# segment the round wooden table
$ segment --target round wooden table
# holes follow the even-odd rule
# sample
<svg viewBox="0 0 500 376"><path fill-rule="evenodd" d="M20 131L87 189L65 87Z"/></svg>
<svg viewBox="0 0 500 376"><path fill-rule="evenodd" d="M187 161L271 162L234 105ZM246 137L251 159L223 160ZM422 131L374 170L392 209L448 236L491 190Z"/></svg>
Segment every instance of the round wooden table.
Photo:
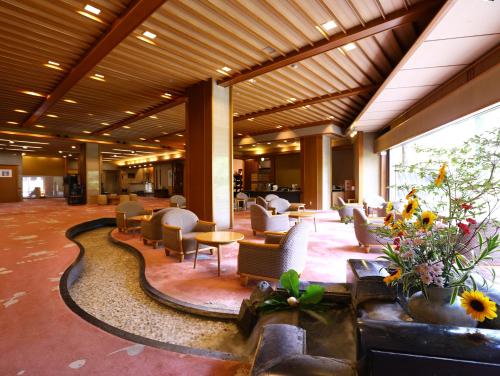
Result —
<svg viewBox="0 0 500 376"><path fill-rule="evenodd" d="M197 243L196 246L196 251L194 261L194 268L196 268L196 265L199 249L200 244L208 245L217 248L218 266L218 276L220 276L220 268L221 250L221 246L233 243L243 239L244 235L240 233L236 232L228 231L216 231L214 232L207 232L196 235L195 239Z"/></svg>
<svg viewBox="0 0 500 376"><path fill-rule="evenodd" d="M308 211L290 211L285 213L288 214L289 218L297 219L297 223L300 223L302 218L313 218L315 232L317 231L316 222L316 218L315 216L316 212Z"/></svg>

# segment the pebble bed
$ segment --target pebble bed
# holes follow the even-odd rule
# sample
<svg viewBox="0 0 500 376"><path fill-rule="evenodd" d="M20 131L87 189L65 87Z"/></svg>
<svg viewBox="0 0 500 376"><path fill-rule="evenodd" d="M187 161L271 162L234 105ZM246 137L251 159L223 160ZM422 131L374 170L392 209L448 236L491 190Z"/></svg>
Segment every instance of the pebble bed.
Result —
<svg viewBox="0 0 500 376"><path fill-rule="evenodd" d="M147 296L140 286L139 281L139 264L135 256L123 249L108 240L109 227L84 233L76 238L85 248L84 269L80 277L70 290L71 297L84 310L98 319L127 332L159 341L201 349L221 351L245 356L245 343L240 335L234 322L206 319L178 311L161 304Z"/></svg>

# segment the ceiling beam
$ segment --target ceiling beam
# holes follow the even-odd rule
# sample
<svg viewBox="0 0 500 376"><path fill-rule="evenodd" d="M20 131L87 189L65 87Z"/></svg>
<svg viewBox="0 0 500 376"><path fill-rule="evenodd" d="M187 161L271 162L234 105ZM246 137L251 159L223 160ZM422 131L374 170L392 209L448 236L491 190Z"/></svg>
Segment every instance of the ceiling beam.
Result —
<svg viewBox="0 0 500 376"><path fill-rule="evenodd" d="M297 137L295 136L290 136L297 130L304 129L308 129L312 132L318 131L320 129L319 133L323 133L322 129L326 126L330 127L331 129L335 129L335 133L342 134L342 127L337 124L331 120L323 120L284 127L278 130L275 129L262 131L253 132L242 136L236 136L234 143L236 145L242 144L242 140L254 139L252 138L264 135L282 135L282 139ZM315 127L320 127L320 128L316 129ZM311 134L315 133L306 132Z"/></svg>
<svg viewBox="0 0 500 376"><path fill-rule="evenodd" d="M27 137L31 137L36 139L57 140L84 143L96 143L106 145L117 145L149 149L166 150L165 146L149 143L140 143L114 139L107 137L98 137L87 135L64 134L47 131L41 131L33 132L29 130L9 128L10 127L0 127L0 135Z"/></svg>
<svg viewBox="0 0 500 376"><path fill-rule="evenodd" d="M30 116L21 126L28 127L34 124L60 99L105 57L120 43L139 26L155 11L167 0L135 0L132 4L119 18L114 21L108 30L90 49L62 80L49 95L48 94L43 102Z"/></svg>
<svg viewBox="0 0 500 376"><path fill-rule="evenodd" d="M234 118L233 122L238 122L253 118L289 110L305 106L339 99L353 96L363 94L376 90L377 86L375 85L370 85L357 88L324 95L306 99L288 104L266 109L261 110L245 114Z"/></svg>
<svg viewBox="0 0 500 376"><path fill-rule="evenodd" d="M105 133L124 126L138 121L145 118L166 110L177 106L186 103L187 99L186 97L179 97L167 103L162 103L150 109L127 118L118 122L105 127L91 133L94 135L101 135Z"/></svg>
<svg viewBox="0 0 500 376"><path fill-rule="evenodd" d="M257 65L232 76L218 81L219 85L227 87L289 65L343 46L382 32L393 29L402 25L421 19L427 15L435 13L438 7L443 4L442 0L435 1L425 1L418 3L407 10L405 9L388 14L385 18L379 18L365 24L365 26L360 25L347 30L346 33L339 33L333 36L329 39L322 40L311 45L289 53L284 56L278 57L261 65Z"/></svg>

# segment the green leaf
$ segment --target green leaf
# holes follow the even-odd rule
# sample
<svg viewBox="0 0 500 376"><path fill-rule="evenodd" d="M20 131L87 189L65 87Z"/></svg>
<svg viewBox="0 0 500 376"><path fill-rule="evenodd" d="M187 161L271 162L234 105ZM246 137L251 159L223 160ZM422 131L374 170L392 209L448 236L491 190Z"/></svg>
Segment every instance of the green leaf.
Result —
<svg viewBox="0 0 500 376"><path fill-rule="evenodd" d="M305 291L299 299L301 305L302 304L315 304L319 303L322 299L324 294L324 289L322 286L311 284L313 285L309 285Z"/></svg>
<svg viewBox="0 0 500 376"><path fill-rule="evenodd" d="M299 298L299 276L298 274L295 270L291 269L281 275L280 280L281 285L288 291L289 295L295 297L295 298Z"/></svg>

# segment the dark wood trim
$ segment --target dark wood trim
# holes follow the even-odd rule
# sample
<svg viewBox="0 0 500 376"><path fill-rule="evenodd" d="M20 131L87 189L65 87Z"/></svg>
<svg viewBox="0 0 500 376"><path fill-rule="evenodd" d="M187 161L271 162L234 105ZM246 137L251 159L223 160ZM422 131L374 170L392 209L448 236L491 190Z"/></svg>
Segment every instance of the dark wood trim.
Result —
<svg viewBox="0 0 500 376"><path fill-rule="evenodd" d="M292 131L296 129L306 128L315 126L332 124L335 122L331 120L321 120L319 121L312 122L308 123L304 123L295 125L292 125L278 129L269 130L256 132L251 133L246 135L234 137L237 139L240 138L244 138L250 136L254 136L273 133L277 133L285 131ZM336 125L338 124L333 124Z"/></svg>
<svg viewBox="0 0 500 376"><path fill-rule="evenodd" d="M423 18L430 14L434 14L444 2L440 0L434 1L424 1L408 9L399 10L388 15L366 23L364 27L360 25L347 30L346 33L340 33L329 38L292 52L260 65L256 65L249 69L220 81L218 85L225 86L230 86L238 83L286 66L345 45L400 26Z"/></svg>
<svg viewBox="0 0 500 376"><path fill-rule="evenodd" d="M114 21L107 32L101 37L69 72L55 88L45 99L42 103L20 127L29 127L36 123L40 118L45 113L106 56L119 44L151 15L155 11L164 4L166 0L135 0L130 7L126 9L120 17Z"/></svg>
<svg viewBox="0 0 500 376"><path fill-rule="evenodd" d="M238 122L253 118L302 107L308 105L310 105L328 101L331 101L339 99L353 96L367 93L376 90L378 86L376 85L371 85L367 86L363 86L361 87L328 94L306 99L292 103L271 108L261 110L245 114L234 118L234 122Z"/></svg>
<svg viewBox="0 0 500 376"><path fill-rule="evenodd" d="M93 132L92 135L102 135L102 134L124 126L138 121L145 118L166 110L177 106L186 103L187 98L183 96L182 97L178 97L173 100L166 103L162 103L150 109L131 116L125 119L118 122L105 127Z"/></svg>

